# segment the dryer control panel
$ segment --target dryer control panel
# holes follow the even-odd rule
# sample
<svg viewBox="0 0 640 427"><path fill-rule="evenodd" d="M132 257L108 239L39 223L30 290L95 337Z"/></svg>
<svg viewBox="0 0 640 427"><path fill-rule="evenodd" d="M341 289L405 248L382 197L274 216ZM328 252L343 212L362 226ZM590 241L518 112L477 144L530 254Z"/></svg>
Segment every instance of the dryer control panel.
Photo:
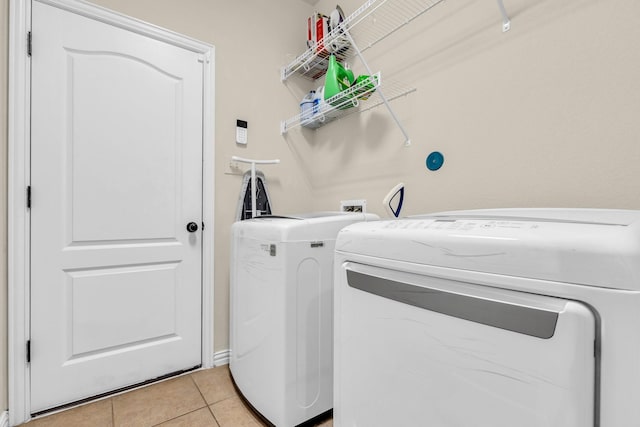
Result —
<svg viewBox="0 0 640 427"><path fill-rule="evenodd" d="M385 224L385 229L419 229L442 230L460 230L464 231L490 229L500 228L507 229L535 229L539 228L541 224L536 222L535 223L520 221L490 220L475 220L453 219L435 219L433 220L410 220L389 222Z"/></svg>

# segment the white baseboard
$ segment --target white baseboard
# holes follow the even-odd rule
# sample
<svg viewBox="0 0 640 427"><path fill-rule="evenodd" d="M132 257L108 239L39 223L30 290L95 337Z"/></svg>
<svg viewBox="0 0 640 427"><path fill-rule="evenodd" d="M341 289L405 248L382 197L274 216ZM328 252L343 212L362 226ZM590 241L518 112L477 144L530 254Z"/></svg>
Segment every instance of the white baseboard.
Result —
<svg viewBox="0 0 640 427"><path fill-rule="evenodd" d="M225 365L229 364L230 357L231 351L229 349L220 351L214 353L213 362L214 367L216 367Z"/></svg>
<svg viewBox="0 0 640 427"><path fill-rule="evenodd" d="M9 427L9 415L8 411L4 410L0 415L0 427Z"/></svg>

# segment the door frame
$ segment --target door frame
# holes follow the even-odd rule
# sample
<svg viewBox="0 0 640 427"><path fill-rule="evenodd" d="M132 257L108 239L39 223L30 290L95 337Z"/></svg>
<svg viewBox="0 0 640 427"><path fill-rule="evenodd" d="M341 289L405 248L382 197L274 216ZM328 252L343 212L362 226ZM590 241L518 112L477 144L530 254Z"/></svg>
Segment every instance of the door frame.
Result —
<svg viewBox="0 0 640 427"><path fill-rule="evenodd" d="M26 343L30 336L30 211L27 207L27 187L30 183L30 157L31 97L30 89L31 63L28 50L27 35L31 29L31 1L9 0L9 43L8 144L8 261L8 392L10 425L16 425L30 419L30 367L26 360ZM47 4L195 52L201 55L204 68L203 85L203 221L206 226L202 231L202 368L213 367L214 247L214 100L215 47L210 45L153 25L80 0L32 0Z"/></svg>

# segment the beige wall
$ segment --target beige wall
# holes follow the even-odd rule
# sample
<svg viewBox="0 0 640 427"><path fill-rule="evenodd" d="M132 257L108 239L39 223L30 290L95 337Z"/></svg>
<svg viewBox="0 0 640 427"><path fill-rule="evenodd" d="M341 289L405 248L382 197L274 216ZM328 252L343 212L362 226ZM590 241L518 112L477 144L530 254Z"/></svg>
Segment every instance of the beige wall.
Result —
<svg viewBox="0 0 640 427"><path fill-rule="evenodd" d="M292 130L283 139L278 130L279 121L296 113L301 96L315 85L295 78L283 85L279 81L279 67L303 50L304 18L314 9L301 1L145 0L98 0L101 5L216 45L215 151L216 155L215 242L215 351L228 349L228 300L229 228L233 220L242 178L227 173L231 154L257 158L281 158L281 165L263 167L277 213L337 209L341 199L367 198L369 210L382 215L381 199L400 180L408 186L404 215L443 210L488 207L532 206L604 207L640 209L640 119L640 53L638 49L640 4L637 0L504 1L512 20L512 31L502 34L496 2L459 1L443 3L365 54L373 69L383 71L383 79L397 79L417 88L416 92L391 103L412 138L412 146L404 148L402 136L383 107L334 122L317 131ZM6 27L3 23L0 47L1 162L6 165ZM0 339L6 345L6 256L1 256ZM249 120L249 146L241 149L234 144L235 118ZM436 149L445 155L445 165L439 172L429 172L424 165L425 156ZM1 353L0 405L6 406L6 352ZM340 4L348 15L361 4L360 0L342 0ZM335 6L335 0L321 0L316 8L327 13ZM6 206L6 166L1 175L2 204ZM2 0L0 19L6 24L6 0ZM365 72L354 59L356 74Z"/></svg>
<svg viewBox="0 0 640 427"><path fill-rule="evenodd" d="M343 198L367 198L369 210L381 213L381 199L397 182L405 182L407 193L405 215L454 209L524 206L640 208L640 50L636 47L640 36L640 3L636 0L599 1L591 0L544 1L512 0L504 2L511 19L512 30L501 33L501 19L496 2L462 1L444 2L365 54L374 72L381 69L383 77L401 80L416 87L418 91L391 103L414 143L405 149L402 136L383 107L320 128L313 141L300 137L292 147L304 161L315 196L314 209L334 206ZM446 159L442 170L432 173L425 168L425 158L433 150L442 151ZM340 4L347 15L361 5L361 0L341 0ZM327 14L335 5L334 0L321 0L317 8ZM357 59L352 62L357 75L363 71Z"/></svg>

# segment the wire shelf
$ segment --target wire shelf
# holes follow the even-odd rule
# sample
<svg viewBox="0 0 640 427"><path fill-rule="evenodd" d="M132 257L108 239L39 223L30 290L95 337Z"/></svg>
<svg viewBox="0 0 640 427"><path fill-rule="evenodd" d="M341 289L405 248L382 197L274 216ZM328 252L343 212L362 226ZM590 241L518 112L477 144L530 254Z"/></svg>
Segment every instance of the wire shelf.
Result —
<svg viewBox="0 0 640 427"><path fill-rule="evenodd" d="M385 95L389 101L408 94L417 89L407 87L397 82L386 82L382 84L381 72L379 72L358 83L313 107L311 111L301 113L281 122L281 134L299 126L315 129L325 125L336 119L355 113L366 111L376 107L384 102L377 91L380 87L384 87Z"/></svg>
<svg viewBox="0 0 640 427"><path fill-rule="evenodd" d="M366 50L442 2L445 0L368 0L314 46L308 49L281 70L281 79L284 81L292 75L297 73L309 79L314 80L323 75L327 70L329 54L334 53L339 61L343 62L354 55L353 51L344 32L349 31L359 45L361 52ZM363 22L368 22L370 25L359 25Z"/></svg>

